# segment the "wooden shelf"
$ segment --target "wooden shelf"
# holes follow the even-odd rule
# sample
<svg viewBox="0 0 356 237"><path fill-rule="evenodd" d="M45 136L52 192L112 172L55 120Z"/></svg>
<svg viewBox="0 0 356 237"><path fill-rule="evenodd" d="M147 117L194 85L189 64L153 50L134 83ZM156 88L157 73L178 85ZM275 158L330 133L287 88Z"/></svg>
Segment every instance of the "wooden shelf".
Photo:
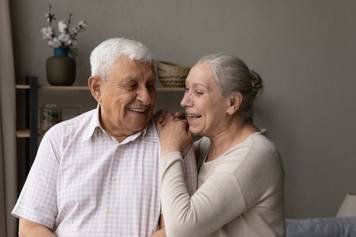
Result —
<svg viewBox="0 0 356 237"><path fill-rule="evenodd" d="M157 91L184 91L185 88L180 88L166 87L157 87Z"/></svg>
<svg viewBox="0 0 356 237"><path fill-rule="evenodd" d="M30 89L30 85L22 84L18 84L17 86L16 84L16 89L22 89L26 90Z"/></svg>
<svg viewBox="0 0 356 237"><path fill-rule="evenodd" d="M39 86L40 89L49 90L81 90L86 91L84 90L89 90L88 86ZM183 92L184 88L163 87L157 87L157 91L168 92ZM16 133L16 137L19 138L30 138L30 129L23 129L21 130L17 130ZM30 85L24 84L17 84L16 87L16 89L23 90L30 90Z"/></svg>
<svg viewBox="0 0 356 237"><path fill-rule="evenodd" d="M42 86L41 89L50 90L89 90L88 86ZM184 91L184 88L180 88L166 87L157 87L157 91Z"/></svg>
<svg viewBox="0 0 356 237"><path fill-rule="evenodd" d="M48 90L89 90L88 86L40 86L41 89ZM179 88L169 87L157 87L157 91L184 91L184 89L183 87ZM22 84L17 84L15 89L19 89L26 90L30 89L30 85Z"/></svg>
<svg viewBox="0 0 356 237"><path fill-rule="evenodd" d="M88 86L42 86L41 89L50 90L89 90Z"/></svg>
<svg viewBox="0 0 356 237"><path fill-rule="evenodd" d="M30 136L30 130L28 129L23 129L21 130L17 130L16 133L16 137L19 138L29 138Z"/></svg>

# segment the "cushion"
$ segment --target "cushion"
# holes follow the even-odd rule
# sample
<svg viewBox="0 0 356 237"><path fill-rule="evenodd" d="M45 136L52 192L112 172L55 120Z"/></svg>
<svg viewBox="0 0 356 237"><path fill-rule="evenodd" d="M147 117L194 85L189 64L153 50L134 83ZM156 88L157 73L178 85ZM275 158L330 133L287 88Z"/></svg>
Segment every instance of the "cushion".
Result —
<svg viewBox="0 0 356 237"><path fill-rule="evenodd" d="M286 219L286 231L287 237L356 237L356 217L345 217L343 218L331 217L329 218L320 218L298 219Z"/></svg>

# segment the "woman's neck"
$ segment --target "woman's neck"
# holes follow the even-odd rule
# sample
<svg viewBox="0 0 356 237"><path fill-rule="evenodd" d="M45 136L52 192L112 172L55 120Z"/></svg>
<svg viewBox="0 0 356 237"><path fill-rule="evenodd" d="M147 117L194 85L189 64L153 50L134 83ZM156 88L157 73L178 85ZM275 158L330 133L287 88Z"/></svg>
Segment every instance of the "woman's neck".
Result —
<svg viewBox="0 0 356 237"><path fill-rule="evenodd" d="M250 135L259 130L254 124L250 122L246 122L242 120L235 121L229 126L215 135L209 137L211 144L209 152L207 161L213 160L220 156L234 146L242 142Z"/></svg>

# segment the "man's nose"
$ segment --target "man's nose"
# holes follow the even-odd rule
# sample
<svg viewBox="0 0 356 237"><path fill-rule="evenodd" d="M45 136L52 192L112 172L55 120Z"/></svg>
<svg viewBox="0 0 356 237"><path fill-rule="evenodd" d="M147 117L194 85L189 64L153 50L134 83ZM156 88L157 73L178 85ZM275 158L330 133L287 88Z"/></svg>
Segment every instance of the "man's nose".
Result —
<svg viewBox="0 0 356 237"><path fill-rule="evenodd" d="M137 94L137 99L145 105L150 105L152 102L152 93L150 93L149 89L145 87L142 87L138 89Z"/></svg>

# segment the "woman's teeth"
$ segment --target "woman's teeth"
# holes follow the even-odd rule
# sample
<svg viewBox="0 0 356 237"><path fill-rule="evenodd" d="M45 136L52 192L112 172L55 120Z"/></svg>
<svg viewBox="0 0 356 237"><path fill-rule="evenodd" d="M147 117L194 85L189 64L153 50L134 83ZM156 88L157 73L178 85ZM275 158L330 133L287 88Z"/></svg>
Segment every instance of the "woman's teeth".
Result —
<svg viewBox="0 0 356 237"><path fill-rule="evenodd" d="M201 116L202 115L196 114L187 113L186 116L188 118L200 118Z"/></svg>

